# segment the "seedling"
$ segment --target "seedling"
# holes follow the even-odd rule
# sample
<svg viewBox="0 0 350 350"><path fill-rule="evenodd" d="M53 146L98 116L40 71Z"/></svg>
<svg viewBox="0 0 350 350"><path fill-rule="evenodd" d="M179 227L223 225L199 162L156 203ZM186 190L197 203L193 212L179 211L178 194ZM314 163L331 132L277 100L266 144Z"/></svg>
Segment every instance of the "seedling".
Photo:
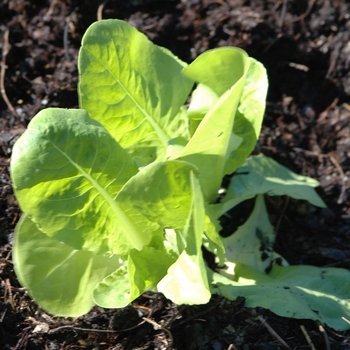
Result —
<svg viewBox="0 0 350 350"><path fill-rule="evenodd" d="M326 206L314 190L318 181L295 174L266 156L250 156L259 137L264 111L268 81L263 65L238 48L228 47L207 51L188 65L163 48L156 46L129 24L119 20L105 20L93 24L84 35L79 56L80 81L78 90L81 109L47 108L36 115L14 147L11 166L15 194L24 213L16 229L13 254L16 273L20 282L43 308L53 314L63 316L78 316L88 312L94 304L109 308L122 308L146 291L157 291L179 304L206 304L214 292L231 299L244 296L249 307L262 306L281 316L316 319L340 331L350 326L341 317L350 318L350 274L347 270L306 266L276 266L273 261L287 262L273 251L274 232L266 211L264 195L275 196L287 195L321 207ZM219 218L241 202L255 197L255 206L248 220L234 233L225 239L220 236ZM215 255L218 266L225 266L214 271L207 266L202 254L202 246ZM224 176L235 172L224 196L219 203L217 199ZM190 95L189 106L184 105Z"/></svg>

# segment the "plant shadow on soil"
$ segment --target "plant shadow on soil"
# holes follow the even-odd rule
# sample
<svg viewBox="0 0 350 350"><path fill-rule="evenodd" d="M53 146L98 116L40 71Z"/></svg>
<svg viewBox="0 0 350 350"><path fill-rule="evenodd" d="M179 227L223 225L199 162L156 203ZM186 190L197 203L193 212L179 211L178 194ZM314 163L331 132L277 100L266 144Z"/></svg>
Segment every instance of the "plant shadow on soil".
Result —
<svg viewBox="0 0 350 350"><path fill-rule="evenodd" d="M214 295L209 304L196 306L177 306L158 294L146 293L125 309L107 310L96 307L88 314L76 319L52 317L36 306L17 282L11 260L11 247L14 228L21 214L13 194L9 172L12 146L30 120L39 110L48 106L77 107L77 57L82 35L88 26L96 20L98 11L105 18L117 18L126 20L148 36L156 44L167 47L185 61L190 62L205 50L222 46L239 46L267 67L270 84L265 119L259 143L261 152L272 157L295 172L318 179L321 185L318 191L328 205L328 209L316 209L298 201L276 198L266 201L271 219L276 226L276 250L292 264L307 264L350 268L350 153L350 75L349 71L350 5L346 0L320 1L207 0L146 0L93 2L73 0L40 1L8 0L0 3L0 42L6 66L4 84L9 103L0 98L0 270L1 278L0 301L0 349L7 349L216 349L283 349L282 338L291 349L311 348L310 341L316 349L350 349L350 332L335 332L312 321L281 318L264 309L249 309L244 307L244 299L229 301ZM237 222L230 222L225 226L242 224L249 208L249 203L237 210ZM5 54L5 34L8 29L10 50ZM310 338L306 338L303 328Z"/></svg>

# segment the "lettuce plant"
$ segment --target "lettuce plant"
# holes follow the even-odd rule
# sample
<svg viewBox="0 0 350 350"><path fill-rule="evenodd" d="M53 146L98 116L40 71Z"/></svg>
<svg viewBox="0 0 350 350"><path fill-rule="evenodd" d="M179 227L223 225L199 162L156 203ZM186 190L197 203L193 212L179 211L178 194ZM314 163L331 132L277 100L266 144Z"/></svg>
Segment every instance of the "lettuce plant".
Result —
<svg viewBox="0 0 350 350"><path fill-rule="evenodd" d="M341 317L350 318L349 291L350 272L342 269L291 266L273 250L274 232L265 207L264 196L288 195L320 207L326 206L313 189L319 184L315 180L295 174L264 155L250 156L257 142L261 128L268 82L264 67L240 49L231 47L219 48L205 52L188 65L163 48L156 46L129 24L118 20L105 20L93 24L84 35L79 56L80 81L78 90L81 109L47 108L34 117L14 147L11 165L14 190L24 214L16 228L13 253L13 258L18 279L40 306L52 314L63 316L78 316L88 312L94 304L109 308L124 307L147 290L157 291L179 304L206 304L214 292L230 299L243 295L249 307L264 306L279 315L317 320L339 330L350 327ZM220 218L241 202L255 198L255 206L248 220L227 238L220 237ZM215 255L218 268L214 271L207 266L202 253L203 247ZM224 176L234 173L225 195L219 202L218 195ZM274 264L277 258L284 266Z"/></svg>

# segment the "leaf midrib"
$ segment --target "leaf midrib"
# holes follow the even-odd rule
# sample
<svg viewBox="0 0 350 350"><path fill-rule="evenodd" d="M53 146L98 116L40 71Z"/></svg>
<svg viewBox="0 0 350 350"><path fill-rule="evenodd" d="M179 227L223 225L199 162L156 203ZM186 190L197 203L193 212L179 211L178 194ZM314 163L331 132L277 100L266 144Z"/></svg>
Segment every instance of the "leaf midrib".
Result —
<svg viewBox="0 0 350 350"><path fill-rule="evenodd" d="M170 138L164 130L160 128L160 126L154 121L152 117L137 101L116 75L97 57L91 52L89 51L85 48L82 49L84 49L92 55L113 77L124 92L126 96L128 96L136 106L139 111L144 115L151 126L155 131L159 139L165 148L168 146L168 141Z"/></svg>
<svg viewBox="0 0 350 350"><path fill-rule="evenodd" d="M89 174L81 167L75 162L64 152L51 141L53 147L63 155L91 184L106 201L110 206L120 221L122 226L125 230L126 235L125 235L136 249L141 250L143 246L148 243L145 239L143 234L139 230L131 219L120 206L100 184Z"/></svg>

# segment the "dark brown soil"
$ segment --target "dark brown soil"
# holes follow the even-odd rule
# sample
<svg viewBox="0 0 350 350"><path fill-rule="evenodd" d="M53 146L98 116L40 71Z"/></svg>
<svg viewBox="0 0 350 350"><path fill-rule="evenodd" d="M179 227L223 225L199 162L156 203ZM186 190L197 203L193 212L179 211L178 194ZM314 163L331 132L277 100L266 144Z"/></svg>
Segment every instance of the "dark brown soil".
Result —
<svg viewBox="0 0 350 350"><path fill-rule="evenodd" d="M260 150L296 172L318 179L321 184L319 192L329 209L313 209L291 199L287 204L272 202L268 205L272 220L278 223L276 249L292 264L306 264L350 268L350 2L345 0L250 0L155 0L111 1L66 0L3 0L0 4L0 42L2 65L0 108L0 270L1 277L0 298L0 349L48 349L52 350L65 349L215 349L284 349L283 341L292 349L350 349L350 332L339 333L310 321L282 318L262 309L246 309L243 299L231 302L215 295L207 306L177 306L157 294L146 293L127 308L119 310L107 310L95 307L88 315L75 319L51 317L37 307L17 282L11 260L11 243L20 212L11 187L9 160L12 146L33 116L41 109L50 106L77 107L77 55L83 33L97 17L125 19L145 33L157 44L167 47L188 63L205 50L221 46L239 46L266 65L270 82L266 114L260 141Z"/></svg>

